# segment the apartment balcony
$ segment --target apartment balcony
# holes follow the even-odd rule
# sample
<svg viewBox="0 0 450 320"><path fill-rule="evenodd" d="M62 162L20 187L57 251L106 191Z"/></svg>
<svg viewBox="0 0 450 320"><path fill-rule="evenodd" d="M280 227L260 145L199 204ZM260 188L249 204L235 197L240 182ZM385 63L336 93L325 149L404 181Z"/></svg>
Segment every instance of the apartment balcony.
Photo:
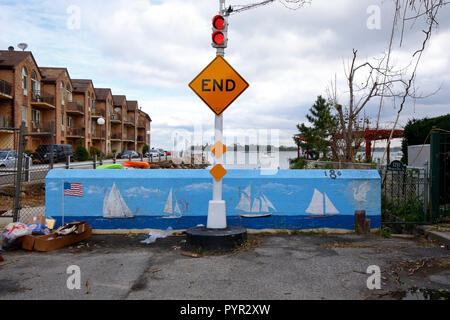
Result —
<svg viewBox="0 0 450 320"><path fill-rule="evenodd" d="M3 100L3 99L8 100L13 99L12 94L12 85L8 82L4 80L0 79L0 99Z"/></svg>
<svg viewBox="0 0 450 320"><path fill-rule="evenodd" d="M125 117L123 121L124 125L130 126L134 126L135 125L135 121L134 118L130 117L126 118Z"/></svg>
<svg viewBox="0 0 450 320"><path fill-rule="evenodd" d="M84 108L83 103L79 102L69 102L67 105L66 109L66 113L69 114L77 116L84 116Z"/></svg>
<svg viewBox="0 0 450 320"><path fill-rule="evenodd" d="M32 91L31 101L31 105L37 108L42 109L48 109L52 110L55 109L55 100L54 96L42 90Z"/></svg>
<svg viewBox="0 0 450 320"><path fill-rule="evenodd" d="M30 131L33 133L47 133L51 132L51 121L42 121L38 122L34 121L31 121Z"/></svg>
<svg viewBox="0 0 450 320"><path fill-rule="evenodd" d="M137 127L139 128L137 129L144 129L146 128L145 121L141 120L139 120L138 123Z"/></svg>
<svg viewBox="0 0 450 320"><path fill-rule="evenodd" d="M138 135L137 138L137 143L145 143L145 136Z"/></svg>
<svg viewBox="0 0 450 320"><path fill-rule="evenodd" d="M135 135L133 134L128 134L124 136L123 141L132 142L136 141L135 140Z"/></svg>
<svg viewBox="0 0 450 320"><path fill-rule="evenodd" d="M13 125L11 117L7 116L0 116L0 128L9 128L13 127Z"/></svg>
<svg viewBox="0 0 450 320"><path fill-rule="evenodd" d="M100 135L100 131L96 131L98 130L94 131L93 131L91 136L91 140L105 140L106 135L105 134L105 130L102 130ZM100 137L101 135L101 139Z"/></svg>
<svg viewBox="0 0 450 320"><path fill-rule="evenodd" d="M111 136L110 140L113 141L120 141L122 140L122 136L121 133L113 133Z"/></svg>
<svg viewBox="0 0 450 320"><path fill-rule="evenodd" d="M121 122L121 115L119 114L111 114L110 117L110 121L111 123L115 123L120 124Z"/></svg>
<svg viewBox="0 0 450 320"><path fill-rule="evenodd" d="M85 134L85 128L67 128L67 138L84 138Z"/></svg>
<svg viewBox="0 0 450 320"><path fill-rule="evenodd" d="M91 114L91 118L98 118L103 117L104 119L106 115L105 110L101 109L92 109Z"/></svg>

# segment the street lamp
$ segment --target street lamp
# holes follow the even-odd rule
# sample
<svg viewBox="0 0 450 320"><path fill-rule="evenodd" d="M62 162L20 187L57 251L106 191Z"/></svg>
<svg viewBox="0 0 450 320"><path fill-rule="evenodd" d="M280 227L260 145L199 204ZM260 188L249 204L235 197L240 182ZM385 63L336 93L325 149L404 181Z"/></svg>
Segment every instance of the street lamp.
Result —
<svg viewBox="0 0 450 320"><path fill-rule="evenodd" d="M97 123L100 127L100 162L102 165L102 144L103 146L102 139L102 127L105 123L105 119L102 117L101 117L97 119Z"/></svg>

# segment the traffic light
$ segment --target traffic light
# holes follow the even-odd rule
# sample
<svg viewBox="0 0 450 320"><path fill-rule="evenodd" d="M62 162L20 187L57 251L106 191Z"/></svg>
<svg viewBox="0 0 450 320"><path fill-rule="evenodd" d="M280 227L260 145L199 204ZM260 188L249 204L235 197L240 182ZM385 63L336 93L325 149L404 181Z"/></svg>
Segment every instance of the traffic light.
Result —
<svg viewBox="0 0 450 320"><path fill-rule="evenodd" d="M217 48L226 48L227 46L227 29L228 27L227 22L224 16L221 15L217 15L213 18L212 23L212 47Z"/></svg>

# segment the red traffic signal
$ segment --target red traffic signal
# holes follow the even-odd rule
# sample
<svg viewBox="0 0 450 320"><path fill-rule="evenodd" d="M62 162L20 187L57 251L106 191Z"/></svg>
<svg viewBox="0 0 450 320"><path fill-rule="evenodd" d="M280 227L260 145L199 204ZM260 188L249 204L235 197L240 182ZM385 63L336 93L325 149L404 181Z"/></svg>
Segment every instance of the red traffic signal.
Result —
<svg viewBox="0 0 450 320"><path fill-rule="evenodd" d="M220 15L216 15L213 19L212 23L214 28L219 30L223 30L225 25L225 21L224 17Z"/></svg>
<svg viewBox="0 0 450 320"><path fill-rule="evenodd" d="M226 38L227 30L227 23L225 19L222 15L215 15L212 21L212 31L213 29L212 38L212 46L215 48L225 48L227 45L227 36Z"/></svg>
<svg viewBox="0 0 450 320"><path fill-rule="evenodd" d="M213 43L217 45L223 45L224 41L225 38L223 33L221 31L217 31L213 33L212 38Z"/></svg>

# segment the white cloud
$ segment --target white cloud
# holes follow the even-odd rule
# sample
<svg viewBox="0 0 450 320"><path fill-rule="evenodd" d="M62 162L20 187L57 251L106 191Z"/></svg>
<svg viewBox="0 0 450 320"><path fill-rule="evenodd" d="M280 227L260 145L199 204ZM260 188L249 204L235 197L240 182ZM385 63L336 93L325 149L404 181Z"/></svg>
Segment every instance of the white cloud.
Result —
<svg viewBox="0 0 450 320"><path fill-rule="evenodd" d="M3 1L0 5L0 28L4 31L0 40L0 48L27 41L38 63L43 66L67 66L72 78L91 78L97 87L111 87L114 94L125 94L130 99L139 101L140 105L152 118L152 146L170 148L172 132L177 129L188 129L200 124L207 131L212 131L214 114L188 89L188 84L213 58L216 52L210 47L211 18L217 12L218 2L207 0L125 1L90 1L86 0L58 1ZM230 132L264 128L280 129L280 143L292 145L292 136L296 131L295 125L305 120L305 114L319 94L324 95L329 82L337 74L341 100L346 100L345 81L342 62L348 60L354 47L358 49L361 60L379 55L387 48L392 16L392 3L379 0L343 1L313 0L311 6L294 11L286 9L278 2L230 16L229 47L226 51L226 59L250 83L250 87L224 114L224 128ZM449 113L447 94L449 90L450 26L449 7L441 10L439 29L435 31L418 72L417 85L424 94L443 88L437 95L417 102L415 106L409 100L399 124L404 125L409 118ZM396 44L394 60L406 65L413 52L420 46L423 35L419 24L408 34L401 48ZM376 3L382 7L381 31L366 29L367 7ZM67 9L71 4L81 8L81 30L66 29ZM387 101L381 117L384 126L392 125L396 111ZM367 108L367 114L373 118L377 115L378 103L375 99ZM242 4L235 1L228 2L232 4Z"/></svg>

